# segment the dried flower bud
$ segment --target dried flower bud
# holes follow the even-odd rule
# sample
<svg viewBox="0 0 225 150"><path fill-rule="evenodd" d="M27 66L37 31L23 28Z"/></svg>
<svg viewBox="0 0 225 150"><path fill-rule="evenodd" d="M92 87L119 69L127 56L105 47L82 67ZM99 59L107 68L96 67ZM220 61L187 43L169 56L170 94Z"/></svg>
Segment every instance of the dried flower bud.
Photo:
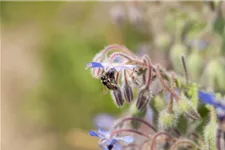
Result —
<svg viewBox="0 0 225 150"><path fill-rule="evenodd" d="M127 83L125 83L123 87L123 93L126 101L129 103L133 100L133 94L131 86Z"/></svg>
<svg viewBox="0 0 225 150"><path fill-rule="evenodd" d="M136 106L138 110L144 110L146 107L150 99L151 93L149 89L144 88L139 91L139 92L137 101Z"/></svg>
<svg viewBox="0 0 225 150"><path fill-rule="evenodd" d="M159 128L165 130L167 130L175 127L177 123L177 118L178 118L176 114L172 113L170 113L166 110L168 109L161 111L159 115Z"/></svg>
<svg viewBox="0 0 225 150"><path fill-rule="evenodd" d="M123 98L122 97L122 93L119 87L115 90L111 90L111 94L114 101L118 107L122 107L124 102Z"/></svg>
<svg viewBox="0 0 225 150"><path fill-rule="evenodd" d="M196 109L194 107L190 100L188 100L185 98L184 98L180 100L176 103L175 104L174 108L176 108L173 110L179 114L184 114L189 117L195 120L201 119L200 118L200 116Z"/></svg>

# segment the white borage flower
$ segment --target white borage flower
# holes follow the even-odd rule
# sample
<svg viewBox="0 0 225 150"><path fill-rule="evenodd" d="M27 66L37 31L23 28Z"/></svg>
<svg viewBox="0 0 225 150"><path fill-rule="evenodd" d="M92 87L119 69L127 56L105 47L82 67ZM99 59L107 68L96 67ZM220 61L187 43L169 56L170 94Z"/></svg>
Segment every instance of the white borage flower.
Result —
<svg viewBox="0 0 225 150"><path fill-rule="evenodd" d="M94 69L101 68L105 70L106 71L112 68L113 68L118 72L122 71L123 70L133 70L136 66L137 65L132 65L122 64L118 63L110 64L106 62L105 63L95 62L90 62L89 64L88 62L86 69L90 68Z"/></svg>

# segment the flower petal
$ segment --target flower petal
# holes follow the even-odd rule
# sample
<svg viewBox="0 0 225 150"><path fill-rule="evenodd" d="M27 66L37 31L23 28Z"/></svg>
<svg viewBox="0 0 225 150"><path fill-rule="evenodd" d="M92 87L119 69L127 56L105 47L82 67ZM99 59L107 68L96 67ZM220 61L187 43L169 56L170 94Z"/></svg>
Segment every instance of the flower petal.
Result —
<svg viewBox="0 0 225 150"><path fill-rule="evenodd" d="M113 146L114 150L122 150L122 146L118 143L114 144L114 148Z"/></svg>
<svg viewBox="0 0 225 150"><path fill-rule="evenodd" d="M101 149L103 150L108 150L107 146L106 146Z"/></svg>
<svg viewBox="0 0 225 150"><path fill-rule="evenodd" d="M225 105L220 102L221 101L216 100L215 95L214 93L209 93L201 91L199 91L198 94L199 99L204 103L209 104L217 108L220 108L225 111Z"/></svg>
<svg viewBox="0 0 225 150"><path fill-rule="evenodd" d="M109 131L103 130L99 125L98 127L98 132L101 136L103 138L109 138L109 134L110 135Z"/></svg>
<svg viewBox="0 0 225 150"><path fill-rule="evenodd" d="M153 112L151 108L150 108L148 104L146 111L145 117L145 121L146 121L151 124L153 123Z"/></svg>
<svg viewBox="0 0 225 150"><path fill-rule="evenodd" d="M100 136L97 132L93 131L89 131L89 135L92 136L94 136L100 138Z"/></svg>
<svg viewBox="0 0 225 150"><path fill-rule="evenodd" d="M110 150L108 149L110 145L112 148L113 146L113 150L122 150L122 146L118 143L117 139L110 139L112 140L107 140L106 143L107 150Z"/></svg>
<svg viewBox="0 0 225 150"><path fill-rule="evenodd" d="M198 94L199 99L203 101L205 103L213 105L214 103L215 95L213 93L209 93L201 91L199 91Z"/></svg>
<svg viewBox="0 0 225 150"><path fill-rule="evenodd" d="M115 118L108 114L107 114L103 113L105 114L100 114L96 116L95 116L94 120L95 124L102 128L106 129L110 129L111 126L115 120Z"/></svg>
<svg viewBox="0 0 225 150"><path fill-rule="evenodd" d="M87 66L86 69L91 68L103 68L104 69L103 65L101 63L97 62L91 62L86 65Z"/></svg>
<svg viewBox="0 0 225 150"><path fill-rule="evenodd" d="M125 136L123 137L117 137L117 139L127 144L129 144L133 142L134 142L134 138L130 136Z"/></svg>
<svg viewBox="0 0 225 150"><path fill-rule="evenodd" d="M114 69L119 72L120 71L127 69L127 70L131 70L137 66L135 65L116 65L112 68L116 68Z"/></svg>

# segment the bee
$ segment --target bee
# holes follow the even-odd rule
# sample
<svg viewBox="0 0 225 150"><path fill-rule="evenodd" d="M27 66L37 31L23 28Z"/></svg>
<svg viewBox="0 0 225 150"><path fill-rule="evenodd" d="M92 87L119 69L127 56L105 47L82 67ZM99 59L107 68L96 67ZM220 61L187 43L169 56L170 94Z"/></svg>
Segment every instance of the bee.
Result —
<svg viewBox="0 0 225 150"><path fill-rule="evenodd" d="M110 90L117 90L118 88L117 83L116 85L115 74L116 70L113 68L112 68L106 72L103 72L100 79L101 79L102 84L103 84Z"/></svg>

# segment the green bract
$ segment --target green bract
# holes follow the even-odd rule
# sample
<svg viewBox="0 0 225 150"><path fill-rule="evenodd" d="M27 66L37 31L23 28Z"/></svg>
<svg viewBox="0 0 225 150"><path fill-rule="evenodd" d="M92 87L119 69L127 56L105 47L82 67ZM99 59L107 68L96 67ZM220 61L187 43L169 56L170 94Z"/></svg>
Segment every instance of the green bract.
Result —
<svg viewBox="0 0 225 150"><path fill-rule="evenodd" d="M171 129L175 127L177 123L177 115L173 113L170 113L166 110L164 110L160 112L159 116L158 125L159 123L159 128L164 130Z"/></svg>

